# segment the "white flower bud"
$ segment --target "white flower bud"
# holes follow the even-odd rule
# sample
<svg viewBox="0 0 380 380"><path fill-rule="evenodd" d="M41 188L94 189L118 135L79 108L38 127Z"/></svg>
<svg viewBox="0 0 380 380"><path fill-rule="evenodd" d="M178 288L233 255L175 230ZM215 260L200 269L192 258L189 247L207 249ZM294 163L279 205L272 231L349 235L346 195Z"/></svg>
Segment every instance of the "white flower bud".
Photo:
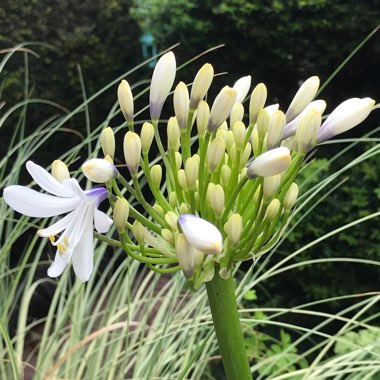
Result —
<svg viewBox="0 0 380 380"><path fill-rule="evenodd" d="M233 126L232 130L235 144L237 148L237 149L241 149L245 138L246 136L246 129L244 123L240 121L237 121Z"/></svg>
<svg viewBox="0 0 380 380"><path fill-rule="evenodd" d="M165 220L169 226L173 231L176 231L177 229L177 223L178 217L174 212L170 211L165 214Z"/></svg>
<svg viewBox="0 0 380 380"><path fill-rule="evenodd" d="M144 227L139 221L135 220L135 221L133 224L131 229L132 233L136 240L139 245L143 245L145 242L145 229Z"/></svg>
<svg viewBox="0 0 380 380"><path fill-rule="evenodd" d="M174 237L172 232L168 229L162 229L161 231L161 235L163 239L167 242L172 245L174 242Z"/></svg>
<svg viewBox="0 0 380 380"><path fill-rule="evenodd" d="M304 117L297 129L296 133L295 138L297 142L297 151L300 153L305 153L309 150L316 144L317 140L317 135L321 125L322 116L319 112L314 110L310 110Z"/></svg>
<svg viewBox="0 0 380 380"><path fill-rule="evenodd" d="M327 118L320 128L318 135L318 142L323 142L356 126L368 117L370 113L374 108L375 102L372 98L352 98L345 101L338 106Z"/></svg>
<svg viewBox="0 0 380 380"><path fill-rule="evenodd" d="M312 101L316 94L317 94L320 82L318 76L314 76L307 79L301 86L294 97L286 113L286 119L288 123L293 120L296 116L302 112L308 104Z"/></svg>
<svg viewBox="0 0 380 380"><path fill-rule="evenodd" d="M201 68L196 75L191 89L190 102L190 109L195 110L198 106L199 102L204 98L213 80L214 70L211 64L205 63Z"/></svg>
<svg viewBox="0 0 380 380"><path fill-rule="evenodd" d="M189 109L189 95L187 87L184 82L179 82L175 89L173 98L175 114L177 119L178 124L180 129L187 129L187 124Z"/></svg>
<svg viewBox="0 0 380 380"><path fill-rule="evenodd" d="M116 227L119 232L120 233L124 232L125 228L126 227L129 215L129 204L127 200L123 198L119 198L116 202L113 211L113 220Z"/></svg>
<svg viewBox="0 0 380 380"><path fill-rule="evenodd" d="M132 123L133 122L134 112L134 106L133 97L129 84L126 80L122 80L118 87L117 96L118 94L118 101L123 114L128 123Z"/></svg>
<svg viewBox="0 0 380 380"><path fill-rule="evenodd" d="M249 178L253 178L257 176L265 177L280 174L286 170L289 166L291 161L290 152L288 148L284 147L279 147L264 153L259 156L248 166L247 171L247 175Z"/></svg>
<svg viewBox="0 0 380 380"><path fill-rule="evenodd" d="M270 120L267 137L267 149L270 150L280 145L281 140L282 140L283 133L286 123L286 119L285 114L281 111L277 111L271 116Z"/></svg>
<svg viewBox="0 0 380 380"><path fill-rule="evenodd" d="M186 177L185 170L181 169L178 171L177 177L179 185L185 192L186 190L187 192L188 188Z"/></svg>
<svg viewBox="0 0 380 380"><path fill-rule="evenodd" d="M307 105L307 106L296 118L286 125L282 138L284 140L294 135L300 124L300 123L305 116L309 111L314 110L321 114L322 115L326 108L326 102L323 100L315 100Z"/></svg>
<svg viewBox="0 0 380 380"><path fill-rule="evenodd" d="M234 85L233 87L237 92L235 103L242 103L246 97L250 88L251 84L251 76L249 75L239 79Z"/></svg>
<svg viewBox="0 0 380 380"><path fill-rule="evenodd" d="M243 223L242 218L240 214L236 213L231 215L228 220L224 226L224 229L230 241L233 245L235 245L239 242L241 235L243 231Z"/></svg>
<svg viewBox="0 0 380 380"><path fill-rule="evenodd" d="M112 160L114 159L115 149L115 139L114 134L112 128L108 127L101 132L100 139L102 149L104 156L109 156Z"/></svg>
<svg viewBox="0 0 380 380"><path fill-rule="evenodd" d="M167 130L168 146L169 150L176 150L179 143L180 133L180 131L176 117L170 117L169 121L168 119Z"/></svg>
<svg viewBox="0 0 380 380"><path fill-rule="evenodd" d="M58 181L62 183L65 180L70 179L70 174L68 169L66 165L63 161L59 160L55 160L52 164L52 176Z"/></svg>
<svg viewBox="0 0 380 380"><path fill-rule="evenodd" d="M182 214L186 214L190 213L190 209L191 210L189 205L185 203L181 203L181 205L179 207L179 213Z"/></svg>
<svg viewBox="0 0 380 380"><path fill-rule="evenodd" d="M198 178L199 168L199 160L195 157L191 157L186 160L185 165L185 172L187 185L189 190L195 190L196 186L196 182Z"/></svg>
<svg viewBox="0 0 380 380"><path fill-rule="evenodd" d="M124 145L123 143L125 161L130 172L133 175L137 173L141 154L141 138L135 133L130 131L125 134L124 140Z"/></svg>
<svg viewBox="0 0 380 380"><path fill-rule="evenodd" d="M244 116L244 108L242 104L240 103L235 103L233 107L232 108L230 115L230 123L231 129L237 121L242 121Z"/></svg>
<svg viewBox="0 0 380 380"><path fill-rule="evenodd" d="M227 86L222 89L215 99L211 109L207 127L210 132L212 132L219 128L220 125L226 120L230 113L235 101L237 94L236 90Z"/></svg>
<svg viewBox="0 0 380 380"><path fill-rule="evenodd" d="M299 190L297 184L293 182L290 187L285 196L283 202L285 210L289 210L293 207L296 202L298 195Z"/></svg>
<svg viewBox="0 0 380 380"><path fill-rule="evenodd" d="M203 100L201 100L198 106L196 119L198 135L203 136L204 135L207 128L208 122L209 121L210 111L209 106L207 102Z"/></svg>
<svg viewBox="0 0 380 380"><path fill-rule="evenodd" d="M207 153L206 160L209 171L212 172L218 167L221 161L224 156L225 150L225 143L223 138L221 137L216 137L209 145L207 149Z"/></svg>
<svg viewBox="0 0 380 380"><path fill-rule="evenodd" d="M216 254L221 253L223 247L222 236L218 229L214 225L207 221L197 216L190 214L183 214L178 219L178 223L186 239L192 247L201 252L208 254Z"/></svg>
<svg viewBox="0 0 380 380"><path fill-rule="evenodd" d="M278 188L280 183L281 177L280 175L276 175L272 176L264 177L263 186L263 193L264 199L268 201L275 193L276 192Z"/></svg>
<svg viewBox="0 0 380 380"><path fill-rule="evenodd" d="M155 164L157 165L152 166L150 172L153 184L156 188L159 188L161 183L162 177L162 169L161 165Z"/></svg>
<svg viewBox="0 0 380 380"><path fill-rule="evenodd" d="M227 165L223 165L221 169L221 176L223 183L224 187L228 186L230 182L231 176L231 168Z"/></svg>
<svg viewBox="0 0 380 380"><path fill-rule="evenodd" d="M250 125L254 125L256 123L259 112L262 110L265 104L267 96L267 91L266 87L263 83L259 83L254 89L252 92L249 107L249 121Z"/></svg>
<svg viewBox="0 0 380 380"><path fill-rule="evenodd" d="M262 109L259 113L257 118L257 122L256 126L259 140L263 140L269 128L270 118L269 114L266 109Z"/></svg>
<svg viewBox="0 0 380 380"><path fill-rule="evenodd" d="M207 199L208 203L214 212L215 216L218 218L221 216L224 208L225 198L224 191L221 185L217 184L209 183L208 189L207 192Z"/></svg>
<svg viewBox="0 0 380 380"><path fill-rule="evenodd" d="M150 149L154 136L154 128L152 124L147 122L144 122L144 123L141 130L141 146L142 150L144 153L148 153Z"/></svg>
<svg viewBox="0 0 380 380"><path fill-rule="evenodd" d="M94 158L87 161L82 165L82 170L86 177L93 182L100 183L104 183L118 176L118 172L115 166L109 160L105 159Z"/></svg>
<svg viewBox="0 0 380 380"><path fill-rule="evenodd" d="M158 61L155 67L152 77L150 91L150 115L152 120L159 120L163 106L165 101L169 94L171 89L174 82L176 71L176 61L173 52L168 52L161 57Z"/></svg>
<svg viewBox="0 0 380 380"><path fill-rule="evenodd" d="M268 206L266 210L266 217L270 220L274 220L278 213L280 209L281 205L280 201L277 199L273 199Z"/></svg>
<svg viewBox="0 0 380 380"><path fill-rule="evenodd" d="M189 279L194 275L195 271L195 264L194 260L195 256L195 250L189 243L182 233L178 235L176 245L176 254L178 261L179 265L181 268L186 278Z"/></svg>

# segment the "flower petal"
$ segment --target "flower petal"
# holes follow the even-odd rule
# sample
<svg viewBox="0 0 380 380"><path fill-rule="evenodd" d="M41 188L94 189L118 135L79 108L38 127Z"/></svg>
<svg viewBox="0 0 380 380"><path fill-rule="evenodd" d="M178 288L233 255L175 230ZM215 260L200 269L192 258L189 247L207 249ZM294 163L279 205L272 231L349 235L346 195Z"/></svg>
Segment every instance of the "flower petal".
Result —
<svg viewBox="0 0 380 380"><path fill-rule="evenodd" d="M6 203L16 211L22 214L33 217L49 217L69 212L76 208L80 202L80 198L62 198L46 194L42 194L32 189L23 186L13 185L12 186L6 187L3 192L3 197Z"/></svg>
<svg viewBox="0 0 380 380"><path fill-rule="evenodd" d="M94 219L95 229L100 233L104 233L108 232L113 222L114 221L103 212L97 209L95 209L94 214Z"/></svg>
<svg viewBox="0 0 380 380"><path fill-rule="evenodd" d="M71 213L62 218L55 223L48 227L47 228L38 230L37 233L40 237L48 237L57 235L65 229L66 229L70 222L73 216L73 212L71 212Z"/></svg>
<svg viewBox="0 0 380 380"><path fill-rule="evenodd" d="M26 168L36 183L43 189L51 194L63 197L71 197L74 195L70 190L66 188L48 172L40 166L35 164L31 161L26 162Z"/></svg>
<svg viewBox="0 0 380 380"><path fill-rule="evenodd" d="M84 232L81 239L74 252L72 258L73 268L76 276L78 277L80 281L84 282L88 281L92 273L93 269L93 233L92 228L87 227Z"/></svg>
<svg viewBox="0 0 380 380"><path fill-rule="evenodd" d="M67 265L70 258L70 256L67 252L65 255L61 255L57 250L54 261L48 269L47 273L49 277L56 277L60 276Z"/></svg>

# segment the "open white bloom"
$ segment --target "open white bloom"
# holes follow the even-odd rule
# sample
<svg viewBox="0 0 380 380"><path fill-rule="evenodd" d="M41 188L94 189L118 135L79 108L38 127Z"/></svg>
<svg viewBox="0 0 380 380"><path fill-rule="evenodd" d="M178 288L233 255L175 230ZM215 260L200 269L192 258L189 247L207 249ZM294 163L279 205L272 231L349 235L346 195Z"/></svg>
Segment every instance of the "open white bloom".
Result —
<svg viewBox="0 0 380 380"><path fill-rule="evenodd" d="M49 217L69 213L57 222L46 228L38 231L38 235L42 237L49 237L53 245L57 247L55 258L48 270L48 276L53 277L60 276L68 263L72 260L74 272L79 279L84 282L89 279L93 269L93 227L100 233L107 233L113 221L103 212L97 209L100 203L106 198L108 193L106 189L101 187L83 191L76 179L72 178L60 182L56 179L42 167L28 161L26 165L28 171L36 183L44 190L51 194L43 194L24 186L13 185L5 188L3 194L5 202L16 211L25 215L33 217ZM60 233L59 239L54 237Z"/></svg>
<svg viewBox="0 0 380 380"><path fill-rule="evenodd" d="M183 234L190 245L197 250L204 253L209 254L217 254L221 252L223 247L222 236L220 232L214 225L207 221L195 215L191 214L183 214L179 216L177 221L180 227Z"/></svg>
<svg viewBox="0 0 380 380"><path fill-rule="evenodd" d="M320 128L318 134L318 142L323 142L356 126L366 119L374 107L375 103L374 99L368 98L351 98L341 103L327 118Z"/></svg>
<svg viewBox="0 0 380 380"><path fill-rule="evenodd" d="M150 114L152 120L158 120L161 114L162 109L165 101L169 94L171 89L174 82L176 71L176 62L175 57L173 52L168 52L161 57L158 61L155 67L152 77L150 91Z"/></svg>

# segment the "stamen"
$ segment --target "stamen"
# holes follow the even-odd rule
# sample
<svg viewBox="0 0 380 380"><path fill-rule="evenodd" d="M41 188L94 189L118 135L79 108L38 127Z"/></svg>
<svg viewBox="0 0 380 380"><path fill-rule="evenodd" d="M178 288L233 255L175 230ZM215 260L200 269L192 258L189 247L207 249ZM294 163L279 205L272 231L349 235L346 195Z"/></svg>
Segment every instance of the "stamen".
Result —
<svg viewBox="0 0 380 380"><path fill-rule="evenodd" d="M51 243L54 243L56 239L54 235L49 235L49 239Z"/></svg>

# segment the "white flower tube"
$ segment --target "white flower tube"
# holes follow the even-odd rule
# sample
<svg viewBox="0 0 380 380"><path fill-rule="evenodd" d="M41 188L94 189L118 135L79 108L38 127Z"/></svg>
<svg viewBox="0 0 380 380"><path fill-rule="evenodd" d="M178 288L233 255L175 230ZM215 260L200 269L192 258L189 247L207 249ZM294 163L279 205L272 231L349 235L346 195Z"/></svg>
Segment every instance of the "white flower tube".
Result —
<svg viewBox="0 0 380 380"><path fill-rule="evenodd" d="M320 128L318 135L318 142L323 142L356 126L366 119L374 107L375 103L374 99L368 98L352 98L345 101L338 106L327 118Z"/></svg>
<svg viewBox="0 0 380 380"><path fill-rule="evenodd" d="M291 161L290 152L289 148L283 147L279 147L266 152L257 157L247 168L247 174L248 178L253 178L257 176L264 177L272 176L280 174L286 170L289 166Z"/></svg>
<svg viewBox="0 0 380 380"><path fill-rule="evenodd" d="M215 99L211 109L207 127L210 132L212 132L219 128L222 123L226 120L230 113L235 102L237 94L236 90L227 86L220 91L220 92Z"/></svg>
<svg viewBox="0 0 380 380"><path fill-rule="evenodd" d="M169 94L171 89L174 82L176 71L176 62L175 57L173 52L168 52L161 57L158 61L155 67L152 77L150 91L150 115L152 120L159 120L163 106L165 101Z"/></svg>
<svg viewBox="0 0 380 380"><path fill-rule="evenodd" d="M236 98L235 103L242 103L243 101L246 97L250 88L251 84L251 76L249 75L239 79L234 85L233 88L236 90L237 94Z"/></svg>
<svg viewBox="0 0 380 380"><path fill-rule="evenodd" d="M94 224L96 230L101 233L107 232L112 224L112 220L104 213L96 208L108 196L108 191L102 187L84 191L80 187L76 179L71 178L65 180L61 183L43 168L28 160L26 166L28 171L37 184L49 194L40 193L28 187L14 185L5 188L3 194L4 201L16 211L22 214L33 217L49 217L67 213L63 218L46 228L38 231L38 235L42 237L48 237L57 250L54 261L48 269L48 276L55 277L60 275L71 260L75 274L83 283L89 279L93 269L93 232ZM59 235L57 241L55 235Z"/></svg>
<svg viewBox="0 0 380 380"><path fill-rule="evenodd" d="M87 161L82 165L82 170L86 177L93 182L98 183L104 183L112 179L117 177L118 172L114 164L109 161L105 159L94 158Z"/></svg>
<svg viewBox="0 0 380 380"><path fill-rule="evenodd" d="M201 252L208 254L216 254L221 253L223 247L222 236L220 232L214 225L207 221L195 215L189 214L184 214L179 216L178 221L180 228L186 239L192 247Z"/></svg>
<svg viewBox="0 0 380 380"><path fill-rule="evenodd" d="M290 122L292 120L305 109L305 108L313 99L317 93L320 83L319 76L314 76L307 79L301 86L294 97L286 113L287 122Z"/></svg>

